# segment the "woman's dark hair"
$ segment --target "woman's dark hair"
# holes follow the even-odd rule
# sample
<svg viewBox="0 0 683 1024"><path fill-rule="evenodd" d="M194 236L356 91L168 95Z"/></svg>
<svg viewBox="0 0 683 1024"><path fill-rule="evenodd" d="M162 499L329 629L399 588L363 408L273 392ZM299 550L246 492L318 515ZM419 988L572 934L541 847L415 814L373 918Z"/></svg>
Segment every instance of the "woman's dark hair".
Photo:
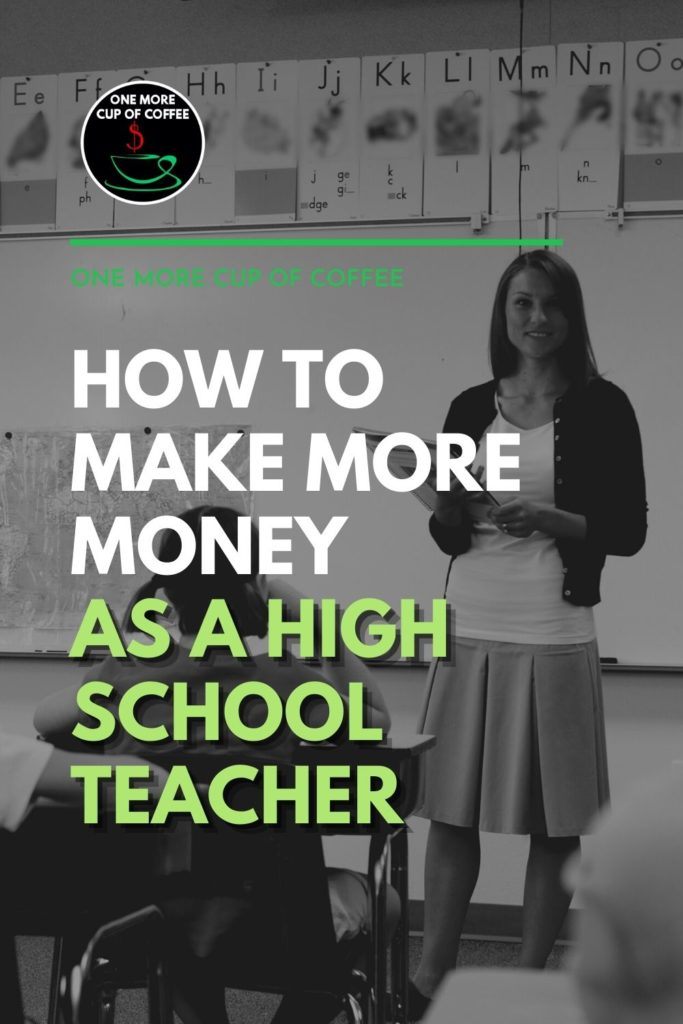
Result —
<svg viewBox="0 0 683 1024"><path fill-rule="evenodd" d="M215 571L211 574L203 573L201 562L201 520L206 517L215 519L233 545L237 546L239 513L225 506L200 506L188 510L176 517L190 526L197 540L195 556L186 568L171 576L155 575L135 593L129 605L125 620L130 628L130 611L135 601L152 596L163 587L177 612L180 629L185 633L192 634L198 631L210 601L215 598L225 600L241 636L266 635L266 607L255 586L258 564L258 530L252 525L251 548L251 565L249 574L239 574L218 545L215 552ZM167 530L162 534L157 557L164 562L173 562L181 552L181 540L176 530Z"/></svg>
<svg viewBox="0 0 683 1024"><path fill-rule="evenodd" d="M501 276L494 299L489 338L489 355L492 372L496 380L512 375L517 369L518 353L508 337L505 307L510 282L520 272L526 269L534 269L545 273L553 287L560 308L568 321L568 337L558 354L560 366L572 383L586 383L599 374L587 327L582 292L576 273L566 261L551 251L541 249L521 254L506 269Z"/></svg>

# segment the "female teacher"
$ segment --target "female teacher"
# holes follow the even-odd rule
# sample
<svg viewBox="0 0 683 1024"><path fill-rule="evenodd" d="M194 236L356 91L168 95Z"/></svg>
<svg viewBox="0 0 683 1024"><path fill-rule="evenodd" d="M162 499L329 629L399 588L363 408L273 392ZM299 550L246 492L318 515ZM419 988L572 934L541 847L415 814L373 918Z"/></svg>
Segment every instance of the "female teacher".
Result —
<svg viewBox="0 0 683 1024"><path fill-rule="evenodd" d="M507 475L520 481L518 491L469 494L457 483L441 497L429 526L435 542L454 559L447 594L456 616L455 658L435 665L420 727L439 741L428 759L424 802L418 814L431 820L425 864L425 929L422 961L411 988L410 1019L419 1019L447 970L454 968L464 919L480 869L479 831L531 836L523 905L522 967L544 967L571 901L559 880L564 861L578 846L592 816L609 797L599 660L592 607L600 601L600 577L606 554L633 555L645 542L647 509L639 429L629 400L619 388L599 376L588 333L580 285L572 268L554 253L540 250L519 255L502 274L494 301L490 333L492 380L461 393L452 403L443 430L468 434L479 444L473 471L485 486L485 434L516 433L519 467Z"/></svg>

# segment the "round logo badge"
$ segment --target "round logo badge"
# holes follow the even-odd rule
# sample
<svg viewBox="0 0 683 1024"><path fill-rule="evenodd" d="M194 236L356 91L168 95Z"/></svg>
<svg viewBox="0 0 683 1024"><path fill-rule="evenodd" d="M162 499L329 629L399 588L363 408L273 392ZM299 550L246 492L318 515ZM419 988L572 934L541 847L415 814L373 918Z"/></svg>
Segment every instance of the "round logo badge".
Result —
<svg viewBox="0 0 683 1024"><path fill-rule="evenodd" d="M86 116L81 135L81 150L87 172L100 188L115 199L135 205L149 205L166 201L185 189L198 171L203 157L205 141L201 120L191 103L178 91L162 83L145 80L136 80L118 85L100 96Z"/></svg>

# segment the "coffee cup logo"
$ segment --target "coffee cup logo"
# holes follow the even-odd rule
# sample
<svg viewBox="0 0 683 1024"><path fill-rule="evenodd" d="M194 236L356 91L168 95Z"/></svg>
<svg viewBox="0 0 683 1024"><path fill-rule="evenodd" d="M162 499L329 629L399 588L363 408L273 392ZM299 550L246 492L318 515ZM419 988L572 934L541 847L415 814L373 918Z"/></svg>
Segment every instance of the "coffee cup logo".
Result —
<svg viewBox="0 0 683 1024"><path fill-rule="evenodd" d="M204 134L201 120L191 103L175 89L158 82L136 80L116 86L100 96L85 118L81 136L81 147L86 170L101 189L117 200L137 205L146 205L167 201L188 186L199 169L204 151Z"/></svg>

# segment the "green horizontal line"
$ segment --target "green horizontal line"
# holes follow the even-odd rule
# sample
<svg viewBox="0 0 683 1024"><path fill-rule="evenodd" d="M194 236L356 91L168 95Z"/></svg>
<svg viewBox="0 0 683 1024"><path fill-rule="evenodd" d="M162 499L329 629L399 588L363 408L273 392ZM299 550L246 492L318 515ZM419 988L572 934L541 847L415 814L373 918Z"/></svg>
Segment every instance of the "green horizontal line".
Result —
<svg viewBox="0 0 683 1024"><path fill-rule="evenodd" d="M216 247L243 248L447 248L469 247L474 248L517 247L561 247L564 243L563 239L511 238L346 238L275 237L240 238L224 237L171 237L154 236L142 238L109 237L69 239L73 247L137 248L212 248Z"/></svg>

